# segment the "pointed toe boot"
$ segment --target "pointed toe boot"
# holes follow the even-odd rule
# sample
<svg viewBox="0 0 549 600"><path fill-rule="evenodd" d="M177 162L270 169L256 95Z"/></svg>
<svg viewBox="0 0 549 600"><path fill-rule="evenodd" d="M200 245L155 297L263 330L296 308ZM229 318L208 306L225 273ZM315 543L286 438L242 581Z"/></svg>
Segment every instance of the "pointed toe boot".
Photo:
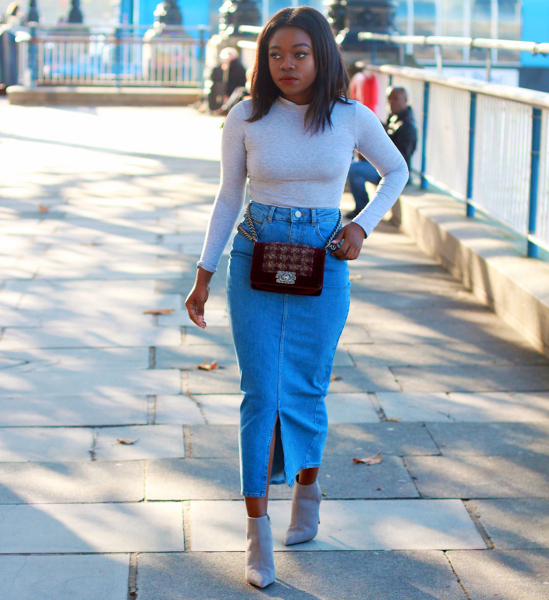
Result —
<svg viewBox="0 0 549 600"><path fill-rule="evenodd" d="M310 540L317 536L319 520L319 511L322 494L320 487L317 481L309 485L302 485L296 481L294 485L291 519L290 525L286 533L284 544L287 546L305 542Z"/></svg>
<svg viewBox="0 0 549 600"><path fill-rule="evenodd" d="M246 528L246 537L245 576L248 582L260 588L264 588L274 582L276 576L275 571L273 547L273 541L269 517L267 515L257 518L247 517Z"/></svg>

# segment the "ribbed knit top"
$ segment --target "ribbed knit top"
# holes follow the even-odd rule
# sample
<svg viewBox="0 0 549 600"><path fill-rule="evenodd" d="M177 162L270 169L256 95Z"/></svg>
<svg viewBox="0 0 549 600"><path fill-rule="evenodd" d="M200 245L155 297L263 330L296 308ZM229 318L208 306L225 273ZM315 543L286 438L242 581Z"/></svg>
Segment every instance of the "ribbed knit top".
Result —
<svg viewBox="0 0 549 600"><path fill-rule="evenodd" d="M236 225L244 202L246 185L248 180L250 198L255 202L287 208L339 208L347 175L355 148L377 169L382 178L375 195L363 211L354 220L369 235L397 199L408 180L408 169L402 156L389 138L379 120L371 110L356 101L338 102L332 112L332 126L313 134L306 130L304 119L309 105L297 105L279 96L265 117L252 123L246 122L252 111L251 99L240 102L228 114L222 134L221 181L210 218L203 250L198 265L214 273L222 253Z"/></svg>

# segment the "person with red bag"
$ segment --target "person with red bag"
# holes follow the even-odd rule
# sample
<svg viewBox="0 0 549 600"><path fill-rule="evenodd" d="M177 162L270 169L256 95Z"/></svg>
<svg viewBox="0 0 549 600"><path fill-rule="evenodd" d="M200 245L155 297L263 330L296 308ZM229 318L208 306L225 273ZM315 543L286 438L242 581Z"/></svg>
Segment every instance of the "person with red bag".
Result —
<svg viewBox="0 0 549 600"><path fill-rule="evenodd" d="M367 107L348 99L348 75L328 21L318 10L305 6L280 10L267 23L259 35L250 98L232 108L223 127L221 183L211 214L194 286L185 301L190 318L198 327L205 328L204 308L207 301L211 277L240 216L247 182L252 200L232 242L227 278L227 307L244 396L240 409L239 435L241 490L247 511L245 577L251 584L264 588L276 578L270 520L267 513L269 484L287 484L293 488L292 513L284 545L300 544L317 536L321 493L317 480L328 429L328 418L325 402L336 348L348 315L350 300L348 261L358 258L364 241L398 197L408 178L407 165L375 115ZM340 202L354 148L366 156L384 177L367 209L348 224L341 228ZM292 291L301 278L313 278L322 277L323 289L305 285L299 294ZM262 279L266 272L276 276L266 284Z"/></svg>

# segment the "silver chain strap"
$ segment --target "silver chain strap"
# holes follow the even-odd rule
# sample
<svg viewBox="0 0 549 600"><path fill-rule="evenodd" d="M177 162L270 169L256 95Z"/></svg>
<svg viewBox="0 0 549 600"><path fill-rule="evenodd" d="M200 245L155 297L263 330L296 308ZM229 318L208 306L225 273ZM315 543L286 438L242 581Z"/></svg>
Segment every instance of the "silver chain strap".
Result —
<svg viewBox="0 0 549 600"><path fill-rule="evenodd" d="M245 214L245 218L248 225L252 234L251 236L239 223L237 228L238 232L250 241L255 242L259 241L253 223L250 212L251 207L251 203L249 203ZM341 225L342 221L342 215L339 209L339 215L337 224L333 231L329 237L324 247L325 249L333 251L337 249L340 245L335 245L331 243L334 238L337 234Z"/></svg>

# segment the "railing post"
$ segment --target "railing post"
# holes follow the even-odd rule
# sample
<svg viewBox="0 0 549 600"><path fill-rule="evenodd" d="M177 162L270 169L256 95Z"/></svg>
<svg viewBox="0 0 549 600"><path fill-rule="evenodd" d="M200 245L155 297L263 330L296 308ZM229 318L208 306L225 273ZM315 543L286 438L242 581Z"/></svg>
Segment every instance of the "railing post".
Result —
<svg viewBox="0 0 549 600"><path fill-rule="evenodd" d="M30 26L30 34L31 38L29 41L29 60L30 82L30 86L34 87L38 78L38 59L37 36L37 30L36 26Z"/></svg>
<svg viewBox="0 0 549 600"><path fill-rule="evenodd" d="M420 189L425 190L428 188L428 182L425 177L426 169L426 152L427 142L428 120L429 97L430 83L425 80L424 87L423 119L423 135L421 165L421 170Z"/></svg>
<svg viewBox="0 0 549 600"><path fill-rule="evenodd" d="M204 80L205 56L205 45L204 40L205 36L204 31L204 27L200 27L199 32L199 45L200 43L199 52L199 79L203 84Z"/></svg>
<svg viewBox="0 0 549 600"><path fill-rule="evenodd" d="M475 134L476 120L477 92L470 92L469 136L468 165L467 176L466 217L475 217L475 209L471 202L473 191L474 161Z"/></svg>
<svg viewBox="0 0 549 600"><path fill-rule="evenodd" d="M122 45L121 41L122 37L122 30L120 27L116 27L114 31L115 42L114 55L114 66L116 86L120 88L120 77L122 66Z"/></svg>
<svg viewBox="0 0 549 600"><path fill-rule="evenodd" d="M532 119L532 136L531 159L530 187L529 192L529 213L528 232L529 236L535 235L536 231L538 190L539 176L540 149L541 145L541 123L542 111L538 108L533 108ZM527 246L527 256L531 258L537 258L539 248L536 243L528 239Z"/></svg>

